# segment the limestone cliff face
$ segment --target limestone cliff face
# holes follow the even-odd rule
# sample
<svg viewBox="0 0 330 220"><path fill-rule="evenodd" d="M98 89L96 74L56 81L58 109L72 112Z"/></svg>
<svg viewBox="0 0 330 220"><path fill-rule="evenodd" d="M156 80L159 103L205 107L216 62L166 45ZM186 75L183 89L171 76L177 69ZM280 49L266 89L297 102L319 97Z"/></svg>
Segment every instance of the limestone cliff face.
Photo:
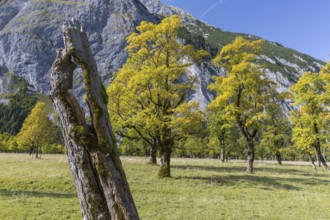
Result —
<svg viewBox="0 0 330 220"><path fill-rule="evenodd" d="M267 41L263 53L259 58L264 63L268 66L266 73L270 79L277 83L277 91L282 92L286 90L306 71L310 71L314 72L319 70L324 64L324 63L309 56L288 48L286 48L279 44L274 42ZM175 14L179 14L182 18L186 28L189 30L192 35L198 36L204 39L204 44L217 50L223 46L233 41L236 36L243 36L252 40L258 39L258 37L247 34L226 32L221 30L222 29L215 28L191 15L184 10L162 4L159 0L140 0L147 8L150 13L161 15L166 17ZM188 69L191 73L199 76L199 84L194 95L191 98L198 101L203 110L209 101L214 98L212 93L207 90L207 86L211 81L212 76L222 74L220 70L215 69L208 63L201 65L194 65ZM290 110L290 106L286 103L282 103L282 107L286 111Z"/></svg>
<svg viewBox="0 0 330 220"><path fill-rule="evenodd" d="M202 22L183 10L170 6L164 5L158 0L1 0L0 5L0 87L0 94L8 93L5 85L8 81L4 80L6 76L6 72L11 71L27 80L35 91L46 93L49 88L48 72L55 57L55 49L63 47L62 43L61 28L62 24L73 17L81 21L84 25L103 81L108 85L113 72L118 70L125 61L127 57L124 49L126 44L125 39L135 28L143 20L158 22L159 16L167 16L178 13L183 19L185 26L190 33L199 39L200 46L214 51L231 42L238 34L251 39L259 38L246 34L239 34L226 32ZM304 71L316 71L321 68L324 63L309 56L285 47L273 42L267 42L264 52L260 59L269 65L268 76L278 84L278 90L283 91L299 78ZM189 73L200 77L195 93L189 97L198 101L203 109L214 96L206 89L213 75L222 73L218 70L214 69L209 62L201 65L194 65L189 68ZM80 79L76 77L77 94L81 93Z"/></svg>
<svg viewBox="0 0 330 220"><path fill-rule="evenodd" d="M150 14L146 8L137 0L40 0L7 0L0 5L0 62L0 69L8 69L16 74L25 78L33 86L36 91L45 92L48 90L48 72L55 57L55 52L57 48L63 47L62 43L61 28L62 24L73 17L81 21L85 26L93 52L98 63L100 73L105 82L109 80L111 73L116 70L125 62L126 56L124 50L126 36L130 34L142 20L155 21L154 16Z"/></svg>

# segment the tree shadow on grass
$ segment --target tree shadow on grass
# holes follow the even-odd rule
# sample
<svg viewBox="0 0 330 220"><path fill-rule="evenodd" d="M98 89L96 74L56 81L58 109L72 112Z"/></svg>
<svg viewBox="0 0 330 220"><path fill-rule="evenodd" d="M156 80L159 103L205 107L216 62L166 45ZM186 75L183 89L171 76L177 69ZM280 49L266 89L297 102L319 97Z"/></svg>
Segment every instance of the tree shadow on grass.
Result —
<svg viewBox="0 0 330 220"><path fill-rule="evenodd" d="M312 174L298 169L293 168L289 168L284 165L280 166L276 165L265 166L261 167L255 167L254 170L256 174L252 175L244 174L246 170L245 164L237 165L229 167L227 165L222 167L220 163L219 166L212 166L190 165L175 165L172 167L176 169L193 170L198 170L216 172L220 174L218 175L213 173L208 176L182 176L177 178L182 179L188 179L199 180L203 181L207 183L221 185L226 185L230 186L244 183L253 186L258 186L262 189L267 189L269 190L274 189L299 190L301 186L330 185L330 180L321 179L318 177L327 177L329 176L321 173L316 173ZM293 175L295 177L288 177L270 176L262 175L263 172L289 175Z"/></svg>
<svg viewBox="0 0 330 220"><path fill-rule="evenodd" d="M226 186L245 185L250 185L254 187L260 187L260 189L267 190L279 189L292 190L300 190L300 187L298 187L294 185L286 183L282 183L282 180L279 180L276 176L276 178L261 176L250 175L246 174L247 175L237 175L215 176L204 177L198 176L184 176L178 177L178 179L199 180L213 185Z"/></svg>
<svg viewBox="0 0 330 220"><path fill-rule="evenodd" d="M18 190L14 190L0 189L0 196L12 197L15 196L20 196L24 195L25 196L43 198L41 197L59 198L76 198L77 196L76 194L70 193L65 193L47 192L32 191Z"/></svg>
<svg viewBox="0 0 330 220"><path fill-rule="evenodd" d="M221 164L218 165L220 166L210 166L190 165L173 165L172 167L177 169L192 170L201 170L217 172L226 173L241 173L246 172L246 165L244 164L237 166L229 167L225 166L221 166ZM284 174L300 175L304 176L308 176L311 175L307 173L298 169L290 168L286 168L286 166L284 165L276 167L275 166L277 165L271 165L268 167L254 167L254 171L255 173L262 172L266 172ZM319 176L324 176L321 174L316 174Z"/></svg>
<svg viewBox="0 0 330 220"><path fill-rule="evenodd" d="M217 166L209 166L191 165L172 165L172 168L176 169L193 170L202 170L206 171L223 172L231 173L233 172L237 173L238 172L244 172L246 169L246 167L242 166L225 167Z"/></svg>
<svg viewBox="0 0 330 220"><path fill-rule="evenodd" d="M298 186L302 186L329 185L330 181L317 178L291 178L275 177L271 177L252 175L246 174L244 175L238 175L210 176L206 177L200 176L183 176L177 177L177 179L198 180L202 181L209 184L222 186L222 185L226 186L243 185L241 184L260 187L260 189L267 190L279 189L290 190L299 190L302 188Z"/></svg>

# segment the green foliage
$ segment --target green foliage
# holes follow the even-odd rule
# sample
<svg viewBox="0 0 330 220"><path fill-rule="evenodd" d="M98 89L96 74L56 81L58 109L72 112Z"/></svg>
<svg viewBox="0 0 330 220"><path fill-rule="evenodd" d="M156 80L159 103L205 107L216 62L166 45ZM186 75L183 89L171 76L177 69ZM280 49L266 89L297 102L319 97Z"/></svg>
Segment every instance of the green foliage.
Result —
<svg viewBox="0 0 330 220"><path fill-rule="evenodd" d="M50 154L61 154L66 153L66 150L64 146L62 145L64 144L48 143L47 143L43 146L42 151L43 153Z"/></svg>
<svg viewBox="0 0 330 220"><path fill-rule="evenodd" d="M207 148L207 144L206 140L196 136L190 136L185 140L182 151L185 152L184 156L188 156L191 158L204 158L210 153L208 149Z"/></svg>
<svg viewBox="0 0 330 220"><path fill-rule="evenodd" d="M256 64L256 58L263 46L264 41L258 40L251 42L241 37L237 37L234 42L223 47L214 60L214 64L223 67L226 71L226 75L214 78L215 82L209 85L209 89L216 92L217 96L208 106L209 111L217 113L220 118L219 122L223 124L217 129L221 131L232 123L236 124L245 140L250 159L253 164L253 157L254 153L253 144L253 140L261 129L262 123L265 119L267 115L265 110L271 99L276 93L275 88L275 83L269 80L263 72L263 66ZM249 167L247 172L252 172L253 167Z"/></svg>
<svg viewBox="0 0 330 220"><path fill-rule="evenodd" d="M130 156L142 156L149 155L150 146L149 148L146 143L141 140L142 139L135 140L124 138L120 141L119 147L119 151L121 155Z"/></svg>
<svg viewBox="0 0 330 220"><path fill-rule="evenodd" d="M5 85L9 88L6 88L14 94L10 95L4 95L0 98L8 99L8 104L0 103L0 133L9 133L15 136L19 131L25 119L31 110L34 106L36 102L36 98L33 96L28 94L27 84L25 80L19 77L15 76L13 72L8 72L7 75L9 78L9 85Z"/></svg>
<svg viewBox="0 0 330 220"><path fill-rule="evenodd" d="M139 138L152 145L154 144L153 140L157 140L157 145L170 151L176 141L184 137L185 133L190 133L199 128L203 116L202 112L198 109L198 103L194 102L188 102L187 97L192 91L197 78L186 74L186 69L194 62L200 62L208 53L201 50L195 50L194 46L181 44L178 40L178 33L182 25L178 15L163 19L161 23L157 25L147 22L143 22L137 28L138 32L130 35L127 39L128 44L126 50L129 56L127 62L117 74L107 91L109 98L108 109L115 132L122 137Z"/></svg>
<svg viewBox="0 0 330 220"><path fill-rule="evenodd" d="M195 49L201 49L210 52L211 56L215 56L218 51L218 46L211 44L204 38L203 33L193 31L189 31L187 27L181 27L179 31L178 36L182 39L186 40L186 44L188 44L194 46Z"/></svg>
<svg viewBox="0 0 330 220"><path fill-rule="evenodd" d="M48 117L45 103L38 102L32 110L30 115L26 118L22 127L20 131L17 136L17 142L23 149L30 150L37 150L49 143L51 143L54 138L56 133L56 129L55 127Z"/></svg>
<svg viewBox="0 0 330 220"><path fill-rule="evenodd" d="M283 148L291 147L292 128L290 122L287 117L283 112L281 108L278 103L284 100L282 95L278 95L273 97L273 101L268 104L266 110L267 114L264 122L263 123L263 127L261 132L261 136L259 146L259 148L264 150L267 154L276 155L277 157L281 157L285 151Z"/></svg>
<svg viewBox="0 0 330 220"><path fill-rule="evenodd" d="M234 130L234 125L231 120L227 120L227 116L225 112L221 109L217 110L214 109L209 111L208 110L207 128L209 132L209 146L211 147L213 155L217 153L219 155L221 151L220 148L221 146L225 151L228 156L228 154L230 146L236 145L235 144L232 139Z"/></svg>
<svg viewBox="0 0 330 220"><path fill-rule="evenodd" d="M293 131L293 135L292 139L295 147L303 151L310 152L312 147L314 147L320 143L320 142L324 142L327 134L328 117L329 113L326 100L327 94L325 94L326 90L326 84L325 82L319 73L306 72L290 89L294 94L294 103L298 110L291 112L291 118L294 125Z"/></svg>
<svg viewBox="0 0 330 220"><path fill-rule="evenodd" d="M12 95L9 97L9 101L8 105L2 104L0 104L0 133L9 133L13 135L16 135L19 131L20 130L25 119L30 112L34 106L36 102L36 98L32 96L28 95L24 93L19 93Z"/></svg>
<svg viewBox="0 0 330 220"><path fill-rule="evenodd" d="M213 100L207 108L213 111L221 109L230 121L235 122L240 126L243 125L245 130L252 133L252 130L259 129L261 120L263 120L265 116L264 108L269 101L273 94L275 94L274 87L274 83L267 79L262 71L262 66L251 63L255 60L256 53L261 50L263 42L259 40L258 41L250 42L242 38L237 38L232 44L225 46L214 60L215 64L223 66L227 70L227 75L215 78L215 82L208 87L217 93L217 97Z"/></svg>

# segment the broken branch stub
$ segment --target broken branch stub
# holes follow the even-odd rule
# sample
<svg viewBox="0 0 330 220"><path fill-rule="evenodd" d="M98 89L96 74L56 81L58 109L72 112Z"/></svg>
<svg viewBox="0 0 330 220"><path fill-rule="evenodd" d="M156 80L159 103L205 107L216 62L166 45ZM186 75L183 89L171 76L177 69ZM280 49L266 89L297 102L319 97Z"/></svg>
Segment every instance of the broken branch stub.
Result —
<svg viewBox="0 0 330 220"><path fill-rule="evenodd" d="M61 127L67 150L67 154L74 179L80 203L82 214L84 219L139 219L136 207L133 200L119 156L106 105L107 100L103 85L98 74L97 66L89 45L87 37L80 24L77 20L72 20L63 26L64 49L58 49L56 59L53 64L50 73L50 83L51 87L50 94L60 121ZM90 118L91 123L87 123L84 113L76 98L71 92L73 77L73 71L78 66L82 68L86 92L85 99L88 105Z"/></svg>

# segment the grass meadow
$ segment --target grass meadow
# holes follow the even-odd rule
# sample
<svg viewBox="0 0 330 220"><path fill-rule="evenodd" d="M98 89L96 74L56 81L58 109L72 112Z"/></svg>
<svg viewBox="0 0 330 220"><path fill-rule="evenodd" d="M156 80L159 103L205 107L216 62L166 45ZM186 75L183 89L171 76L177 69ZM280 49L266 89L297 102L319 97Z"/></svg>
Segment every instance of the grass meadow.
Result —
<svg viewBox="0 0 330 220"><path fill-rule="evenodd" d="M131 189L142 220L176 220L187 219L191 220L246 219L265 219L269 220L294 219L330 219L329 203L330 199L330 173L320 168L316 171L305 163L286 164L279 166L271 162L255 162L255 174L251 175L245 173L245 161L232 161L222 164L218 160L204 159L172 159L172 178L161 179L157 177L158 167L147 164L148 158L123 157L122 160ZM80 209L68 163L65 155L43 155L41 159L36 159L24 154L0 154L0 219L28 220L33 219L77 219L81 219Z"/></svg>

